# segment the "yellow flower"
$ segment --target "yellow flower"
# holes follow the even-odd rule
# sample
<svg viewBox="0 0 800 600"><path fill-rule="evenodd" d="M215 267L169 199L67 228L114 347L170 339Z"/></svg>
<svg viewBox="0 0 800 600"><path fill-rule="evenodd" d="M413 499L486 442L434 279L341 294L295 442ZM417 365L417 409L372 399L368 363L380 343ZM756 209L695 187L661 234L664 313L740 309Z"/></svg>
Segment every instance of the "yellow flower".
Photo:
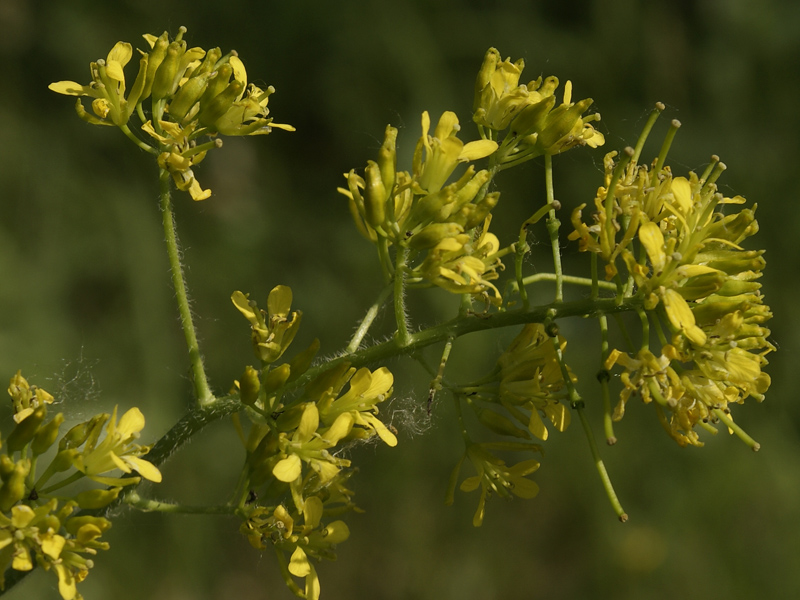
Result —
<svg viewBox="0 0 800 600"><path fill-rule="evenodd" d="M44 405L53 403L54 397L43 389L36 386L30 386L25 378L21 374L19 370L11 379L8 389L8 392L11 397L14 410L13 418L16 423L20 423L33 413L36 408Z"/></svg>
<svg viewBox="0 0 800 600"><path fill-rule="evenodd" d="M479 140L465 144L456 136L460 128L457 117L454 112L447 111L442 114L432 136L428 134L431 123L429 114L426 110L422 115L422 133L414 153L413 170L415 181L419 188L430 194L440 190L460 162L468 162L489 156L498 148L497 142L489 140Z"/></svg>
<svg viewBox="0 0 800 600"><path fill-rule="evenodd" d="M393 375L387 368L382 367L374 371L364 368L356 370L345 365L345 369L332 386L324 390L318 403L321 417L324 423L334 426L346 415L354 427L358 425L362 432L370 432L378 435L384 443L392 447L397 445L397 438L377 416L378 410L377 405L387 399L392 394ZM349 389L339 397L340 390L349 381ZM361 437L357 431L348 431L348 435Z"/></svg>
<svg viewBox="0 0 800 600"><path fill-rule="evenodd" d="M125 125L140 99L140 95L144 84L147 62L146 58L141 61L139 75L129 98L125 98L126 85L124 73L124 68L132 58L132 49L129 43L117 42L105 59L92 62L90 66L92 81L89 85L82 85L72 81L62 81L49 84L49 89L59 94L78 96L88 96L94 98L92 102L93 116L86 113L79 98L76 105L79 115L90 123L121 126Z"/></svg>
<svg viewBox="0 0 800 600"><path fill-rule="evenodd" d="M480 527L484 518L486 500L494 493L505 498L510 498L512 494L525 499L534 498L538 493L540 487L526 476L538 470L540 463L532 458L510 467L502 460L492 455L481 444L471 444L467 446L466 455L473 465L478 474L464 480L459 488L463 491L469 492L481 487L481 492L478 507L473 519L473 526Z"/></svg>
<svg viewBox="0 0 800 600"><path fill-rule="evenodd" d="M291 483L297 481L302 472L302 462L306 462L319 476L323 483L337 476L341 467L350 466L350 461L334 457L327 450L333 447L350 432L354 421L349 414L341 414L329 428L318 431L320 423L318 410L316 404L310 402L305 404L298 426L290 438L285 434L281 434L279 443L282 453L285 457L275 464L272 471L274 476L280 481Z"/></svg>
<svg viewBox="0 0 800 600"><path fill-rule="evenodd" d="M414 278L427 281L454 293L462 294L466 293L483 295L485 299L493 304L499 304L502 300L499 290L490 282L499 277L497 270L502 268L502 263L497 255L500 248L499 239L487 230L492 219L489 214L476 241L469 234L457 234L451 237L445 237L428 251L424 260L410 271L410 282L414 282ZM489 295L490 289L494 295Z"/></svg>
<svg viewBox="0 0 800 600"><path fill-rule="evenodd" d="M134 444L145 424L144 416L138 408L131 408L117 421L117 407L115 406L111 415L104 414L101 419L95 422L84 447L74 460L75 467L90 478L106 485L126 485L137 482L139 478L122 478L106 477L102 474L118 469L126 473L137 472L150 481L160 482L162 478L160 471L150 462L139 457L148 453L150 447ZM105 427L105 437L98 443L102 428Z"/></svg>
<svg viewBox="0 0 800 600"><path fill-rule="evenodd" d="M265 363L271 363L278 360L292 342L299 328L302 315L301 311L291 311L292 295L291 289L287 286L279 285L272 289L268 297L266 312L260 309L254 301L249 300L248 296L239 291L234 292L231 297L233 304L245 317L251 324L253 345L256 355Z"/></svg>

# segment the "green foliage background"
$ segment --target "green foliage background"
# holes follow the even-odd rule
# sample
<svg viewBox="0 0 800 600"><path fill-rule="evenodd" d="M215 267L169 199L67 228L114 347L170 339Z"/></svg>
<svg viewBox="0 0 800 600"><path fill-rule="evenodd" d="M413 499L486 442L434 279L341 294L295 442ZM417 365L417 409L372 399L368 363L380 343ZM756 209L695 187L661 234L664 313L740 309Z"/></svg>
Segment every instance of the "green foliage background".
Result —
<svg viewBox="0 0 800 600"><path fill-rule="evenodd" d="M142 48L141 34L187 26L190 46L236 48L253 79L278 88L269 105L277 121L294 124L298 133L276 132L267 138L230 140L198 168L200 181L216 193L201 204L179 194L175 199L195 311L213 387L224 392L251 360L247 327L228 300L235 288L262 298L278 283L290 285L304 317L297 348L320 336L323 354L338 351L380 288L380 275L369 245L356 234L337 188L342 173L374 156L387 122L401 128L401 152L410 157L422 111L456 110L469 137L473 79L488 46L527 63L524 80L551 74L574 81L575 97L594 97L607 141L605 149L577 151L556 159L556 195L568 209L591 199L600 180L602 154L632 144L655 100L668 104L660 135L671 117L684 123L670 156L674 169L700 169L714 152L730 167L720 181L725 194L738 193L757 203L761 233L752 242L768 248L764 292L776 315L770 326L779 352L770 357L773 386L764 404L736 407L735 417L763 446L758 455L723 432L701 449L680 449L664 434L651 411L636 405L618 427L619 444L603 452L630 521L620 526L607 504L579 427L550 439L538 480L543 490L535 501L490 502L483 528L471 528L476 497L458 492L454 508L441 505L446 479L461 450L445 397L435 406L432 420L416 415L424 436L402 427L403 409L425 401L428 381L422 371L401 361L388 365L396 374L395 424L403 431L399 448L366 447L355 450L357 499L367 513L350 517L351 539L340 547L339 561L320 565L324 599L550 598L787 598L800 596L800 411L796 402L799 327L797 179L800 81L800 5L790 0L585 0L563 3L483 0L303 1L69 1L1 0L0 7L0 374L5 382L17 369L64 401L58 408L74 421L114 406L139 406L147 417L144 442L157 439L181 413L191 394L181 332L174 311L158 212L156 166L113 128L90 127L75 117L70 100L47 91L47 84L61 79L88 80L88 65L122 39ZM288 598L271 554L257 555L229 520L126 513L107 535L112 545L82 587L86 598L198 600ZM243 455L229 424L218 423L164 467L165 483L150 490L158 498L195 503L224 502ZM502 195L493 229L506 236L543 201L542 164L529 164L498 179ZM596 325L563 324L589 409L598 424ZM465 338L455 347L451 377L487 369L514 332ZM12 599L57 597L54 578L37 573L7 596ZM452 311L452 299L424 293L413 307L418 325ZM531 260L538 270L549 270L544 228ZM589 261L566 249L568 267Z"/></svg>

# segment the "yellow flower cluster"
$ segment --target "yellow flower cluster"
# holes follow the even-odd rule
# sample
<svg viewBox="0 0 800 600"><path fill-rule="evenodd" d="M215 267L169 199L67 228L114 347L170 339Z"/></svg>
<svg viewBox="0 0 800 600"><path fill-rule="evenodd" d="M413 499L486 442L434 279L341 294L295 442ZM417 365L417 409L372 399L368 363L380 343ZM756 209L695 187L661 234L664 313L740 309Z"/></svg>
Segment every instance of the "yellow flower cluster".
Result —
<svg viewBox="0 0 800 600"><path fill-rule="evenodd" d="M673 334L668 340L660 331L661 351L650 351L650 340L644 338L642 348L634 357L615 349L607 358L606 369L619 365L625 370L622 377L624 387L614 417L619 420L631 395L638 392L646 403L655 399L659 417L669 434L681 445L701 445L695 426L715 431L710 425L720 420L754 447L758 446L731 421L728 405L752 397L762 400L771 380L761 369L767 364L766 354L775 349L767 339L770 333L764 324L772 317L756 282L765 266L762 250L745 250L740 244L759 229L751 208L725 214L724 208L745 203L742 197L725 198L713 183L724 168L716 157L703 176L674 177L669 167L649 169L633 162L617 169L612 152L605 159L606 180L595 198L594 222L588 225L581 221L582 204L571 216L575 230L569 237L580 241L580 249L598 253L605 262L606 278L624 282L618 270L620 259L628 275L628 294L641 299L648 314L660 314Z"/></svg>
<svg viewBox="0 0 800 600"><path fill-rule="evenodd" d="M224 56L218 47L207 51L197 47L188 48L183 36L186 28L182 28L171 43L167 31L157 37L149 34L143 35L150 48L148 52L140 51L139 70L132 87L127 91L124 69L134 56L131 44L118 41L105 58L90 64L92 83L84 85L71 81L59 81L48 86L53 91L67 95L92 98L92 113L87 112L80 99L75 102L79 117L92 124L117 126L132 137L127 123L135 112L141 121L143 130L158 144L156 150L136 139L138 144L157 153L159 165L170 172L178 188L189 192L194 200L202 200L212 195L209 189L204 190L196 180L192 168L204 158L208 150L221 145L218 140L197 144L200 138L219 134L231 136L268 134L275 127L292 131L292 126L272 123L267 105L274 88L263 89L248 82L245 67L234 51ZM144 117L143 102L149 98L151 102L151 119Z"/></svg>
<svg viewBox="0 0 800 600"><path fill-rule="evenodd" d="M496 162L502 169L545 154L557 154L577 146L599 147L605 143L604 136L593 127L592 122L600 119L599 114L582 116L592 103L592 98L572 103L572 85L569 80L565 85L562 103L556 106L555 92L559 83L557 77L538 78L525 85L518 83L525 63L522 59L513 63L508 59L502 61L499 52L491 47L487 52L477 78L473 106L473 119L486 139L498 139L499 132L509 129L497 151Z"/></svg>
<svg viewBox="0 0 800 600"><path fill-rule="evenodd" d="M474 526L481 526L484 516L486 499L493 493L507 498L512 494L525 498L533 498L538 491L538 485L524 477L539 468L538 460L529 459L510 467L489 451L535 452L540 450L540 446L530 443L534 436L543 441L549 437L543 416L559 431L564 431L570 424L570 411L564 403L566 383L556 353L564 349L567 343L561 336L555 338L548 336L543 325L528 323L499 358L494 371L482 380L453 389L457 396L463 397L475 413L480 423L495 434L524 441L507 441L484 443L467 443L465 453L453 472L447 503L453 502L452 496L463 461L468 458L478 474L463 481L459 489L468 492L481 487L479 504L473 520Z"/></svg>
<svg viewBox="0 0 800 600"><path fill-rule="evenodd" d="M499 241L488 230L490 212L499 199L499 193L486 193L491 176L488 170L476 171L471 164L455 182L446 183L459 165L489 156L498 147L495 141L481 140L465 143L457 137L460 127L456 115L448 111L441 116L432 134L430 117L426 111L422 116L422 134L417 143L411 172L396 170L396 145L397 129L387 126L384 142L379 152L378 161L369 161L363 178L353 170L345 175L349 186L338 190L348 198L351 213L360 233L383 249L391 245L408 250L414 256L421 254L425 258L409 270L408 284L435 284L456 293L486 294L490 289L494 294L494 301L499 301L499 292L489 281L497 278L497 269L502 266L498 257ZM482 232L477 236L471 231L482 224ZM393 265L385 260L386 271L392 272Z"/></svg>
<svg viewBox="0 0 800 600"><path fill-rule="evenodd" d="M299 327L300 313L291 311L292 290L285 286L276 286L268 297L268 311L263 311L239 291L233 294L233 303L251 324L255 352L262 362L262 369L247 367L236 385L252 425L246 434L238 414L233 419L246 451L243 492L262 497L258 502L242 503L241 512L245 519L241 529L255 548L263 548L270 539L282 561L284 577L292 590L306 598L318 598L320 581L308 558L335 558L334 545L348 538L349 532L342 520L323 524L323 516L338 514L355 509L346 481L352 472L349 460L338 455L338 450L352 441L378 437L389 446L397 445L396 435L377 417L378 405L392 394L393 377L388 369L357 369L344 362L311 380L297 399L284 403L284 386L306 372L319 346L317 341L289 362L273 365L287 349ZM305 592L299 589L291 576L305 578ZM287 565L285 555L292 555Z"/></svg>
<svg viewBox="0 0 800 600"><path fill-rule="evenodd" d="M106 518L91 516L71 516L76 509L101 509L116 500L123 486L139 483L140 477L111 477L107 474L118 469L129 475L133 471L154 482L161 481L161 473L153 464L142 458L150 448L134 443L144 425L144 418L137 408L130 409L117 423L115 407L113 414L101 414L71 428L58 442L54 456L41 475L36 476L36 468L45 453L56 444L64 417L61 413L47 421L47 404L52 403L53 397L42 389L30 385L19 372L11 380L8 390L15 412L15 426L3 443L0 463L0 574L8 567L20 571L32 570L34 563L56 573L59 580L59 591L64 600L81 599L75 585L84 580L94 563L83 555L95 555L98 549L108 549L108 544L97 540L112 525ZM69 497L55 492L84 477L111 487L107 489L88 489ZM66 474L57 483L49 483L57 474Z"/></svg>

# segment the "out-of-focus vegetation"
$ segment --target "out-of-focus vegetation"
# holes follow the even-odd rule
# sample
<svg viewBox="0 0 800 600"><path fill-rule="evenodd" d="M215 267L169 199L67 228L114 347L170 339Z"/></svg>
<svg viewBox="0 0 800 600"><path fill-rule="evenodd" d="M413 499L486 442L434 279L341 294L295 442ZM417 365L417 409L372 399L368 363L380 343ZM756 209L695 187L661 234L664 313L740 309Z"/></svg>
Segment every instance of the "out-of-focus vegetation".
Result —
<svg viewBox="0 0 800 600"><path fill-rule="evenodd" d="M395 0L268 2L44 2L1 0L0 16L0 375L7 379L18 369L64 401L58 409L74 420L114 406L139 406L148 418L144 442L154 440L181 414L191 395L182 336L174 311L158 212L156 166L114 129L90 127L75 117L71 101L46 90L50 81L88 80L86 67L121 39L143 47L139 34L188 27L190 44L238 49L251 76L278 89L269 104L276 121L296 125L297 133L276 132L264 139L232 139L197 169L215 196L199 204L177 194L178 227L212 386L224 392L251 357L248 333L228 298L234 289L247 289L261 299L278 283L290 285L304 317L298 348L320 336L323 354L340 350L378 290L378 268L367 243L357 235L337 188L345 171L363 164L378 150L386 123L400 127L400 152L412 153L421 111L455 110L468 131L474 76L489 45L526 62L525 81L541 74L572 80L577 97L594 97L607 143L603 149L574 151L556 161L556 195L568 208L590 201L602 177L602 154L633 143L653 103L663 101L669 107L653 141L673 117L683 123L670 155L672 164L700 170L714 152L730 167L718 183L726 194L739 193L758 203L759 245L768 248L763 290L773 310L772 386L764 404L743 406L735 416L763 446L758 454L722 433L701 449L676 447L642 406L633 406L617 430L619 444L602 452L631 521L621 526L608 507L579 427L552 440L537 480L543 490L535 501L492 502L482 529L471 528L474 498L457 494L455 507L442 506L447 477L460 452L447 401L436 404L429 423L422 410L415 418L424 435L402 426L399 448L361 447L356 501L367 511L350 519L352 537L340 549L338 562L320 565L324 598L707 598L796 597L800 592L800 411L795 401L800 322L797 318L800 212L796 210L800 81L800 5L787 0L505 2ZM238 524L210 518L128 514L106 536L112 545L82 589L86 598L257 599L289 597L271 556L260 557L237 531ZM165 466L159 497L197 503L225 500L226 483L233 484L243 455L231 427L219 422ZM529 164L499 178L502 196L492 228L507 236L544 196L541 164ZM580 376L591 416L597 356L596 329L564 326L572 356L587 355ZM412 365L395 363L397 410L426 402L428 377ZM455 348L452 368L485 370L503 346L487 335ZM8 598L57 597L52 579L33 574ZM445 310L422 294L413 314ZM548 252L543 229L534 251ZM588 261L574 249L567 260Z"/></svg>

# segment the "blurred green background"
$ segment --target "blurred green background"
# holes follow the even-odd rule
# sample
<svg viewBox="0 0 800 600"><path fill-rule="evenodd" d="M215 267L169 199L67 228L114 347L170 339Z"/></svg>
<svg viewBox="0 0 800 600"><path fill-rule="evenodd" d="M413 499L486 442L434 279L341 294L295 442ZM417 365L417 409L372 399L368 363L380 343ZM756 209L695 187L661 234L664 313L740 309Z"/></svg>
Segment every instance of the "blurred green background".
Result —
<svg viewBox="0 0 800 600"><path fill-rule="evenodd" d="M603 153L632 144L656 100L669 107L648 148L654 156L671 117L683 122L669 159L676 173L701 169L715 152L728 164L721 189L757 202L761 232L749 247L766 247L768 264L763 288L776 316L771 325L778 352L770 356L773 385L764 404L735 407L735 417L763 446L758 455L723 432L701 449L681 449L665 436L651 410L633 406L617 430L618 446L601 449L631 521L620 526L607 504L579 426L550 438L537 480L543 490L534 501L490 501L482 529L470 526L478 496L457 493L455 507L442 506L447 478L461 451L447 400L436 403L432 420L416 415L420 436L400 421L427 398L427 376L403 360L388 365L396 375L394 418L402 433L398 449L373 446L354 450L356 498L367 513L349 517L352 538L340 547L338 562L319 565L324 599L557 598L800 598L800 411L795 403L800 324L797 317L800 212L796 212L800 81L800 4L789 0L591 0L556 2L451 0L224 2L177 0L116 2L0 0L0 375L6 380L17 370L58 396L68 419L76 420L113 407L140 406L147 418L144 441L156 440L191 401L187 362L173 305L158 213L156 167L115 129L91 127L75 117L71 99L51 93L46 85L61 79L89 81L88 66L121 39L145 48L141 35L187 26L189 46L236 48L253 80L278 88L269 105L276 120L297 126L297 133L276 132L267 138L229 139L196 170L215 196L199 204L180 193L175 198L193 302L213 387L225 392L251 358L247 325L230 304L229 293L238 288L262 299L278 283L290 285L305 316L296 348L320 336L325 355L341 349L381 286L371 247L356 234L337 188L344 173L376 155L387 122L401 128L401 155L411 155L421 112L457 111L468 140L474 76L489 45L527 63L523 81L553 74L574 84L574 98L593 97L607 141L605 149L574 151L556 160L556 196L569 208L591 199L600 180ZM252 600L289 598L270 553L258 555L229 520L124 513L107 536L113 549L99 557L81 592L89 599ZM149 490L157 498L194 503L225 502L243 456L230 424L218 422L164 467L165 483ZM504 241L543 198L542 165L530 163L498 178L502 196L493 225ZM599 427L596 325L563 324L590 413ZM513 333L465 338L454 350L451 377L486 371ZM37 572L7 596L11 599L57 598L54 576ZM412 306L417 325L452 313L452 299L422 293ZM549 270L542 228L529 269ZM567 264L587 264L570 245ZM7 408L1 426L11 427Z"/></svg>

